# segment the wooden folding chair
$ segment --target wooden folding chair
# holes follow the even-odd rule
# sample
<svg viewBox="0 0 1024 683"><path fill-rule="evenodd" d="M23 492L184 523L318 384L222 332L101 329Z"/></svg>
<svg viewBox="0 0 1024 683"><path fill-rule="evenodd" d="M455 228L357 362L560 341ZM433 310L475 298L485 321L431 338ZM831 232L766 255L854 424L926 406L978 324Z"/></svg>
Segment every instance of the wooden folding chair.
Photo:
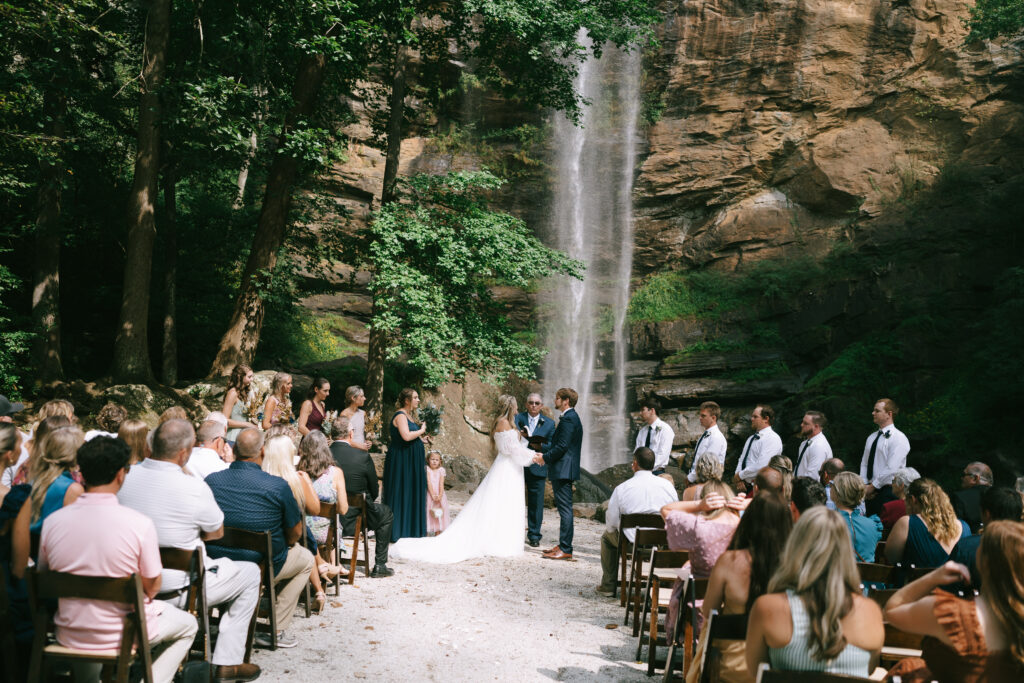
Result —
<svg viewBox="0 0 1024 683"><path fill-rule="evenodd" d="M880 657L880 666L890 669L902 659L910 657L921 657L921 644L924 636L904 632L885 622L885 638Z"/></svg>
<svg viewBox="0 0 1024 683"><path fill-rule="evenodd" d="M895 566L875 563L857 563L857 567L859 572L861 583L866 586L869 584L883 584L889 586L897 585L899 581L899 567Z"/></svg>
<svg viewBox="0 0 1024 683"><path fill-rule="evenodd" d="M875 563L882 564L888 564L884 553L886 545L886 541L882 540L876 545L875 554Z"/></svg>
<svg viewBox="0 0 1024 683"><path fill-rule="evenodd" d="M892 595L896 593L898 589L881 589L868 586L868 596L867 597L875 602L878 606L884 610L886 604Z"/></svg>
<svg viewBox="0 0 1024 683"><path fill-rule="evenodd" d="M275 609L276 593L274 578L272 535L270 531L256 532L225 526L223 537L214 541L208 541L206 545L227 547L259 553L260 559L256 561L261 571L261 583L264 590L260 592L268 597L269 607L266 614L269 625L270 650L277 650L277 621ZM247 646L244 661L250 662L253 639L262 610L258 609L254 611L247 638Z"/></svg>
<svg viewBox="0 0 1024 683"><path fill-rule="evenodd" d="M300 539L301 545L313 555L314 561L313 571L319 572L317 554L317 549L315 545L311 548L307 523L307 515L303 514L302 529L302 533ZM311 580L307 580L299 599L299 604L303 605L306 619L311 617L311 605L313 597Z"/></svg>
<svg viewBox="0 0 1024 683"><path fill-rule="evenodd" d="M629 542L625 534L625 530L642 528L653 529L664 529L664 519L658 513L634 513L622 515L620 519L618 546L619 568L619 580L616 587L620 595L620 606L625 607L626 601L627 568L632 559L633 544Z"/></svg>
<svg viewBox="0 0 1024 683"><path fill-rule="evenodd" d="M153 683L152 662L141 577L137 574L122 578L91 577L59 572L38 571L30 567L26 576L35 632L32 649L28 681L49 680L44 669L50 660L90 661L114 668L116 672L114 680L118 683L127 683L129 679L129 667L137 658L141 664L143 680L147 683ZM53 620L48 606L49 602L63 598L73 598L106 601L126 604L133 608L124 616L124 624L118 648L104 651L82 650L64 647L51 641Z"/></svg>
<svg viewBox="0 0 1024 683"><path fill-rule="evenodd" d="M356 519L353 539L352 554L350 561L348 580L349 585L354 585L356 569L357 565L364 567L366 577L370 577L370 559L367 532L367 506L365 494L349 494L348 499L350 511L353 507L359 510L359 514ZM360 561L359 556L360 537L362 538L363 554L364 558Z"/></svg>
<svg viewBox="0 0 1024 683"><path fill-rule="evenodd" d="M201 661L210 662L211 644L209 613L205 587L205 561L203 548L188 549L160 547L161 563L165 569L184 571L188 576L188 585L182 590L165 591L157 594L156 599L171 601L184 594L186 598L184 609L196 616L199 626L197 638L201 640L198 650ZM193 644L193 651L197 648Z"/></svg>
<svg viewBox="0 0 1024 683"><path fill-rule="evenodd" d="M756 683L849 683L855 681L862 683L868 679L860 677L819 672L785 671L771 669L768 663L762 663L757 672Z"/></svg>
<svg viewBox="0 0 1024 683"><path fill-rule="evenodd" d="M653 675L655 671L658 645L668 645L663 630L660 626L660 614L668 611L670 595L662 595L660 589L663 583L673 584L677 578L677 570L683 567L688 560L689 551L673 551L654 548L651 553L642 614L639 623L644 623L650 615L649 632L639 634L636 655L636 661L640 660L643 644L648 644L648 676Z"/></svg>
<svg viewBox="0 0 1024 683"><path fill-rule="evenodd" d="M663 529L637 529L631 558L629 579L626 585L627 602L625 612L624 625L628 625L631 610L634 618L633 631L633 637L638 637L640 628L639 617L642 606L641 588L648 578L644 561L652 549L658 547L667 547L667 532Z"/></svg>
<svg viewBox="0 0 1024 683"><path fill-rule="evenodd" d="M717 610L713 610L708 621L707 632L707 640L700 663L691 662L690 666L699 666L701 672L700 683L717 683L721 677L722 655L715 642L724 640L735 641L743 641L746 637L748 614L732 615L723 615ZM675 648L675 638L669 644L665 673L663 683L670 683L674 672L673 659Z"/></svg>
<svg viewBox="0 0 1024 683"><path fill-rule="evenodd" d="M0 679L5 683L15 683L19 678L16 665L17 653L14 622L8 595L8 580L7 567L5 563L0 563L0 659L2 659L2 666L0 666Z"/></svg>

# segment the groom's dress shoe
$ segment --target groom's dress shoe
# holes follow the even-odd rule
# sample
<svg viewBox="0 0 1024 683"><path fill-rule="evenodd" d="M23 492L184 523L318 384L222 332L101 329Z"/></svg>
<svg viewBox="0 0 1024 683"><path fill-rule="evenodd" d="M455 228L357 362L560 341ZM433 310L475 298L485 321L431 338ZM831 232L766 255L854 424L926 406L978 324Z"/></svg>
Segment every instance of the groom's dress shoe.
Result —
<svg viewBox="0 0 1024 683"><path fill-rule="evenodd" d="M528 545L535 548L539 546L539 541L537 540L530 539L526 541Z"/></svg>
<svg viewBox="0 0 1024 683"><path fill-rule="evenodd" d="M560 560L572 560L572 554L568 554L563 552L559 547L554 553L546 554L543 556L545 559Z"/></svg>
<svg viewBox="0 0 1024 683"><path fill-rule="evenodd" d="M544 555L552 554L556 551L560 550L560 547L556 545L544 551L543 552Z"/></svg>

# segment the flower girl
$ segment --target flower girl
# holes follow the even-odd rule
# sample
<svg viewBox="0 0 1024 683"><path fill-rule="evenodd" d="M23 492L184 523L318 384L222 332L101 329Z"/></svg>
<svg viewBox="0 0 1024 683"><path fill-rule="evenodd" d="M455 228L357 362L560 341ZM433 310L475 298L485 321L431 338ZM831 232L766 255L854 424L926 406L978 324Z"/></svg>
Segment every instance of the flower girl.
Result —
<svg viewBox="0 0 1024 683"><path fill-rule="evenodd" d="M445 474L440 453L436 451L430 451L427 457L427 527L428 535L437 535L446 529L450 522L448 502L444 487Z"/></svg>

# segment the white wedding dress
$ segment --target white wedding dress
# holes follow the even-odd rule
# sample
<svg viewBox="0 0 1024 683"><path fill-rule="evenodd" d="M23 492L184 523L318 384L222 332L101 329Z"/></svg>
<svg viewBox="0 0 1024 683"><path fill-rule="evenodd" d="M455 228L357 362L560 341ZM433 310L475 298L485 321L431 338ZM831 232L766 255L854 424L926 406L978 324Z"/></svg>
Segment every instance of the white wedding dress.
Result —
<svg viewBox="0 0 1024 683"><path fill-rule="evenodd" d="M483 556L509 557L523 553L526 523L525 493L523 468L529 465L536 453L525 446L515 429L498 432L493 436L499 453L491 468L477 489L446 530L434 537L422 538L402 538L390 547L390 558L445 564Z"/></svg>

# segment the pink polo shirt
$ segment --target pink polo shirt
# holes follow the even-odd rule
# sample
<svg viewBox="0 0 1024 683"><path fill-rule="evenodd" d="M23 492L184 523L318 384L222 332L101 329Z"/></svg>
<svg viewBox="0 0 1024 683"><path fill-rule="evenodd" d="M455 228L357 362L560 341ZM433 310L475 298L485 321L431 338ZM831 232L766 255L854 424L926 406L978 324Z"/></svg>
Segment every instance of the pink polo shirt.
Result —
<svg viewBox="0 0 1024 683"><path fill-rule="evenodd" d="M51 514L44 522L40 541L39 566L43 569L89 576L124 577L137 573L146 578L159 576L162 568L156 531L152 521L140 513L119 504L115 494L99 493L84 493L73 503ZM127 606L109 602L78 599L61 599L55 619L57 642L67 647L89 650L115 649L119 644L124 615L130 610ZM147 600L146 608L148 635L151 641L156 637L162 603Z"/></svg>

